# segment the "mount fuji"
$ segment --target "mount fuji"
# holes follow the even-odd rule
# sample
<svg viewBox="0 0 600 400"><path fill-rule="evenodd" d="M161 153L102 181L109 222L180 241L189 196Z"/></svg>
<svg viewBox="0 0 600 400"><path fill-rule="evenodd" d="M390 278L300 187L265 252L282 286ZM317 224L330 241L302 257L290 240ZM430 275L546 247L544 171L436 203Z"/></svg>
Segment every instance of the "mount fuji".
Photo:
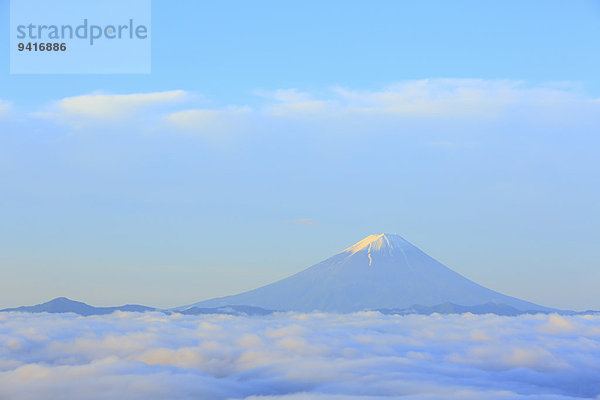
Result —
<svg viewBox="0 0 600 400"><path fill-rule="evenodd" d="M207 300L176 309L182 310L198 307L252 306L270 310L307 312L318 311L345 313L366 310L383 310L408 309L415 306L430 307L448 304L470 307L474 306L496 308L504 306L523 312L548 312L552 309L502 294L482 286L449 269L398 235L392 234L381 234L369 236L332 257L289 277L262 287L235 295Z"/></svg>

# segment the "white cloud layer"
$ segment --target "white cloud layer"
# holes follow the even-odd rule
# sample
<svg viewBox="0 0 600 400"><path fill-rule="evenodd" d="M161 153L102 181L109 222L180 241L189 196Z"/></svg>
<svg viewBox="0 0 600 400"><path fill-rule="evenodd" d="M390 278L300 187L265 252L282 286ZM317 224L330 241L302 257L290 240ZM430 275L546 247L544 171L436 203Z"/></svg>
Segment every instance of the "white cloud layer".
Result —
<svg viewBox="0 0 600 400"><path fill-rule="evenodd" d="M125 313L86 318L73 315L32 315L11 313L0 315L0 399L124 399L360 399L385 398L432 399L552 399L600 398L600 316L565 317L552 315L510 317L462 315L440 316L384 316L378 313L361 313L350 315L313 314L284 314L267 317L195 316Z"/></svg>

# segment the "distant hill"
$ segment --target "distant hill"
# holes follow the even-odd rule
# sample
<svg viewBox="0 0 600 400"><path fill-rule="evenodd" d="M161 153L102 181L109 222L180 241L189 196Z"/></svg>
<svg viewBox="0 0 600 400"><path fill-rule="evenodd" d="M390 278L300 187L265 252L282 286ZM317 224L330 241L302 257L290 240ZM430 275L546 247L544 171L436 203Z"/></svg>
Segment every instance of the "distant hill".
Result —
<svg viewBox="0 0 600 400"><path fill-rule="evenodd" d="M63 297L59 297L48 302L32 306L24 306L13 308L2 309L0 312L48 313L72 313L84 316L101 315L105 315L110 314L116 311L133 312L142 312L157 311L169 314L171 311L158 309L140 305L126 305L114 307L94 307L82 302L76 301ZM182 311L179 313L186 315L227 314L228 315L269 315L275 311L263 309L259 307L233 305L224 307L206 308L193 307Z"/></svg>
<svg viewBox="0 0 600 400"><path fill-rule="evenodd" d="M45 303L32 306L25 306L0 310L0 312L47 313L74 313L82 316L107 315L116 311L131 312L146 312L155 311L167 314L178 313L185 315L203 315L216 314L238 316L268 316L278 311L251 306L237 305L217 307L192 307L177 311L160 309L139 305L127 305L115 307L96 307L80 302L61 297ZM412 314L429 315L434 313L443 314L461 314L465 313L480 314L493 314L505 316L513 316L531 313L547 313L554 312L564 315L598 314L598 311L591 311L579 312L559 310L544 311L536 310L525 311L503 304L492 303L470 306L464 306L447 302L432 306L414 305L407 308L385 309L374 309L369 311L377 311L387 315L408 315Z"/></svg>
<svg viewBox="0 0 600 400"><path fill-rule="evenodd" d="M0 312L12 312L47 313L73 313L84 316L97 315L104 315L119 311L138 312L155 311L155 308L138 305L127 305L115 307L97 307L91 306L82 302L75 301L64 297L59 297L48 302L32 306L23 306L15 308L9 308L0 310Z"/></svg>

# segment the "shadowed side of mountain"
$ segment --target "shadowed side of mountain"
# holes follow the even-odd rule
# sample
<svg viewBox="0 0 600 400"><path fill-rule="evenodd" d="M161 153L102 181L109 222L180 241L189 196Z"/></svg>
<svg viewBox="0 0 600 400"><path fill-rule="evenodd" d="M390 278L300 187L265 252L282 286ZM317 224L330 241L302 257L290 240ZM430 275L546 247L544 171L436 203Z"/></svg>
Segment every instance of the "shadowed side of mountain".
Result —
<svg viewBox="0 0 600 400"><path fill-rule="evenodd" d="M0 310L0 312L15 312L38 313L73 313L84 316L99 315L105 315L110 314L116 311L137 312L158 311L154 308L140 305L128 305L113 307L94 307L82 302L75 301L64 297L59 297L48 302L32 306L24 306Z"/></svg>

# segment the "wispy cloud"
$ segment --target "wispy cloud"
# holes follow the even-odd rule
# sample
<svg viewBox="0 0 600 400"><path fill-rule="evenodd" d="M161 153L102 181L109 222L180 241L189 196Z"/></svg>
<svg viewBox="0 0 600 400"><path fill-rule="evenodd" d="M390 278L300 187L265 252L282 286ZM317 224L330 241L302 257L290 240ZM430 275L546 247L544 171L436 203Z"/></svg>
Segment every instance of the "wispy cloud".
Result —
<svg viewBox="0 0 600 400"><path fill-rule="evenodd" d="M528 86L525 82L505 80L461 79L424 79L394 83L380 90L361 90L338 87L332 89L329 94L317 97L294 90L278 90L272 93L270 98L278 102L265 110L275 115L288 116L301 113L327 112L334 115L338 114L393 115L403 117L425 117L429 116L448 117L493 117L513 106L519 105L546 106L576 101L587 101L575 85L564 85Z"/></svg>
<svg viewBox="0 0 600 400"><path fill-rule="evenodd" d="M291 89L279 89L271 92L261 91L255 92L260 96L270 101L270 104L266 105L262 110L265 114L276 116L291 116L298 115L305 116L308 114L317 114L326 112L336 106L329 100L316 98L310 94L293 88Z"/></svg>
<svg viewBox="0 0 600 400"><path fill-rule="evenodd" d="M65 98L55 102L46 110L36 113L37 116L49 118L72 125L81 125L87 122L93 123L120 122L137 118L142 114L152 114L158 109L182 102L190 97L188 92L180 90L162 92L125 94L89 94Z"/></svg>
<svg viewBox="0 0 600 400"><path fill-rule="evenodd" d="M267 91L259 90L255 91L255 94L261 97L287 103L292 102L299 102L310 101L313 97L308 93L302 92L295 88L289 89L279 89L272 91Z"/></svg>
<svg viewBox="0 0 600 400"><path fill-rule="evenodd" d="M0 117L2 117L9 114L10 113L12 109L12 105L10 102L0 99Z"/></svg>
<svg viewBox="0 0 600 400"><path fill-rule="evenodd" d="M121 117L155 106L168 104L182 100L187 96L187 92L180 90L171 91L139 94L115 95L95 94L72 97L63 99L57 102L57 106L60 111L68 115L95 118L116 118Z"/></svg>
<svg viewBox="0 0 600 400"><path fill-rule="evenodd" d="M432 141L427 144L434 147L435 147L447 149L455 149L457 146L457 144L453 142L449 141Z"/></svg>
<svg viewBox="0 0 600 400"><path fill-rule="evenodd" d="M222 109L192 109L174 112L165 116L165 120L170 126L182 131L194 133L219 133L228 132L241 126L245 122L243 117L247 117L252 111L250 107L244 106L240 107L230 107Z"/></svg>
<svg viewBox="0 0 600 400"><path fill-rule="evenodd" d="M280 314L268 317L236 317L217 315L198 317L177 315L118 313L107 316L82 318L72 315L0 314L0 397L13 399L68 398L83 400L110 398L150 400L157 399L365 399L379 397L433 399L562 399L596 398L600 393L600 358L597 353L600 336L600 316L527 315L516 317L462 315L402 316L385 316L375 312L348 315L316 314Z"/></svg>
<svg viewBox="0 0 600 400"><path fill-rule="evenodd" d="M322 225L321 223L312 219L306 218L299 218L301 219L296 219L288 221L286 221L293 224L302 225L313 226L317 226Z"/></svg>

